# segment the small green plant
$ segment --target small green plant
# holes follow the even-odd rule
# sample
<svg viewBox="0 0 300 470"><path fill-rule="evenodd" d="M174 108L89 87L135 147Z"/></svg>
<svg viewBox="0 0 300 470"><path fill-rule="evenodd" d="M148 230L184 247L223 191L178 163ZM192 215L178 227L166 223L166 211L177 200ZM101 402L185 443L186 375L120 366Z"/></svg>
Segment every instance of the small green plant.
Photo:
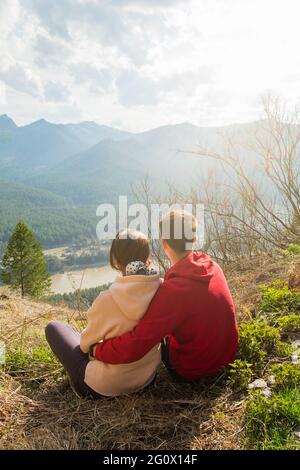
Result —
<svg viewBox="0 0 300 470"><path fill-rule="evenodd" d="M28 353L25 352L19 349L10 349L6 352L5 363L3 366L7 372L13 372L20 371L24 370L27 366L29 361L28 360Z"/></svg>
<svg viewBox="0 0 300 470"><path fill-rule="evenodd" d="M240 342L239 347L240 359L249 363L253 364L254 370L259 371L262 367L268 356L272 356L276 355L283 356L290 354L291 350L289 345L281 341L280 329L269 325L267 321L263 319L253 319L246 323L242 323L240 326Z"/></svg>
<svg viewBox="0 0 300 470"><path fill-rule="evenodd" d="M259 290L261 295L261 300L259 306L260 310L265 313L273 313L282 314L289 311L293 311L298 309L300 304L300 292L292 292L282 280L278 280L268 286L263 284L259 286Z"/></svg>
<svg viewBox="0 0 300 470"><path fill-rule="evenodd" d="M298 244L290 244L284 251L283 249L284 253L292 255L300 255L300 245Z"/></svg>
<svg viewBox="0 0 300 470"><path fill-rule="evenodd" d="M241 359L237 359L230 365L229 374L229 382L233 387L242 388L248 387L247 386L254 374L253 371L253 365Z"/></svg>
<svg viewBox="0 0 300 470"><path fill-rule="evenodd" d="M273 366L271 370L275 377L275 386L280 388L289 386L292 387L300 387L300 365L291 363L285 363L283 364Z"/></svg>
<svg viewBox="0 0 300 470"><path fill-rule="evenodd" d="M262 450L279 450L281 449L300 450L300 443L296 441L293 434L299 428L300 422L300 389L295 387L287 387L275 393L269 399L262 395L260 391L252 392L251 396L247 403L245 416L246 426L247 446Z"/></svg>
<svg viewBox="0 0 300 470"><path fill-rule="evenodd" d="M47 347L42 346L28 351L23 351L19 348L13 349L9 349L6 354L5 369L10 372L14 371L31 370L45 368L57 363L57 362L51 350Z"/></svg>
<svg viewBox="0 0 300 470"><path fill-rule="evenodd" d="M282 334L300 333L300 315L296 314L290 314L292 315L287 315L280 318L279 318L277 323L280 329Z"/></svg>
<svg viewBox="0 0 300 470"><path fill-rule="evenodd" d="M37 383L41 382L43 377L48 375L58 368L58 363L50 349L46 346L41 346L39 347L24 351L17 347L9 349L6 353L5 362L1 367L8 373L14 376L21 377L28 384Z"/></svg>

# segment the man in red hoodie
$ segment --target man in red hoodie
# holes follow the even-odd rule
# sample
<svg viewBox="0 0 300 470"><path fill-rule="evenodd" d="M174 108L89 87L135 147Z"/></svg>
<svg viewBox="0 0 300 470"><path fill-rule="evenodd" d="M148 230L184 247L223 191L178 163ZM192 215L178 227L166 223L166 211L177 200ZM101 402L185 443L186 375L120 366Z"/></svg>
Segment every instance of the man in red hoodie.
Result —
<svg viewBox="0 0 300 470"><path fill-rule="evenodd" d="M142 320L133 330L119 337L97 344L94 349L95 358L106 363L119 364L137 361L162 339L162 360L175 380L186 381L193 381L203 377L213 376L234 361L238 346L238 330L233 301L223 272L219 265L203 252L195 252L190 249L191 242L195 241L196 226L197 222L193 215L184 211L175 211L168 214L161 223L162 242L164 250L172 265L165 275L164 279ZM165 238L162 228L166 221L169 225L169 234ZM186 224L190 226L193 235L186 236ZM179 223L182 228L180 237L175 233Z"/></svg>

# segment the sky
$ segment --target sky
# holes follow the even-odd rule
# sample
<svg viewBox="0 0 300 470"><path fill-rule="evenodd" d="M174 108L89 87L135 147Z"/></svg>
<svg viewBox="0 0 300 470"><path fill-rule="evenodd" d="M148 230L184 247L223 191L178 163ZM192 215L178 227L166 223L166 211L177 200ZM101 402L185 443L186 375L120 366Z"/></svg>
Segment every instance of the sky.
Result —
<svg viewBox="0 0 300 470"><path fill-rule="evenodd" d="M6 113L21 125L43 118L53 122L67 122L92 121L136 132L163 125L187 122L202 126L212 126L251 121L260 117L262 95L269 91L279 95L293 105L300 101L300 0L32 0L0 0L0 114Z"/></svg>

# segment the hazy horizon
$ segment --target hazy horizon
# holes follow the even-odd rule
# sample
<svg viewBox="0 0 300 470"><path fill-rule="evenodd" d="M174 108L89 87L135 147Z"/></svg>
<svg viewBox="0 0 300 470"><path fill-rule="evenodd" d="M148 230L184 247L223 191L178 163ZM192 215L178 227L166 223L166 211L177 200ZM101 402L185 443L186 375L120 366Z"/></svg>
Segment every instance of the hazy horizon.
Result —
<svg viewBox="0 0 300 470"><path fill-rule="evenodd" d="M138 131L129 131L128 129L115 126L93 120L88 120L73 121L57 122L51 121L43 117L38 118L32 121L24 123L18 123L16 119L11 115L6 114L8 113L0 114L0 119L5 116L10 119L19 127L23 127L31 125L40 121L44 121L49 124L60 125L74 125L86 123L93 123L102 126L112 127L112 128L133 134L138 134L164 127L172 126L189 125L201 128L220 128L234 126L239 125L243 125L252 124L260 121L259 115L256 119L240 122L232 122L227 124L221 125L199 125L194 123L190 121L184 121L180 122L168 123L161 125L154 125L153 127L142 129Z"/></svg>

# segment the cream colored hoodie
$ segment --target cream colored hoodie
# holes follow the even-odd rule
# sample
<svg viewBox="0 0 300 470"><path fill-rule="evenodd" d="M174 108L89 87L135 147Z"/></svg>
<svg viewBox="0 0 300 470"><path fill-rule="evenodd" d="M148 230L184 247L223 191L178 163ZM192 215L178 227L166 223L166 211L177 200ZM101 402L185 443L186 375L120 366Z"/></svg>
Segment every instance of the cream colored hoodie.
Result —
<svg viewBox="0 0 300 470"><path fill-rule="evenodd" d="M126 332L131 331L138 323L145 313L159 286L159 275L132 275L128 276L118 276L109 289L99 295L87 313L88 324L81 334L80 345L82 351L88 352L91 345L100 341L119 336ZM139 390L151 382L161 361L160 344L153 347L144 357L134 363L113 365L104 363L97 360L91 360L87 366L85 374L85 382L95 391L106 396L115 396Z"/></svg>

